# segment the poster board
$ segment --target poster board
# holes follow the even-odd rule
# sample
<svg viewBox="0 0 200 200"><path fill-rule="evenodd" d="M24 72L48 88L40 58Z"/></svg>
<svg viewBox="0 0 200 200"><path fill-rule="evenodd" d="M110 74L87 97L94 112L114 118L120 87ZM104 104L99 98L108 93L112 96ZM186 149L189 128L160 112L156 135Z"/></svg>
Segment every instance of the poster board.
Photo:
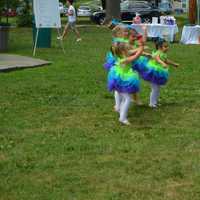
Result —
<svg viewBox="0 0 200 200"><path fill-rule="evenodd" d="M61 28L61 23L59 7L59 0L33 0L33 7L35 18L36 28Z"/></svg>

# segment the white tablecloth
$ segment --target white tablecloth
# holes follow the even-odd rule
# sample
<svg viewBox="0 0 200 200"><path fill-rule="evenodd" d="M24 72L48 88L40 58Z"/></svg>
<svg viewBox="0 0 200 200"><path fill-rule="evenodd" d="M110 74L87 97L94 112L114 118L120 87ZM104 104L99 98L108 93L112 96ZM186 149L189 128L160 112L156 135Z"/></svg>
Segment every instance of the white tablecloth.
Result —
<svg viewBox="0 0 200 200"><path fill-rule="evenodd" d="M200 44L200 40L199 42L200 36L200 26L196 25L198 26L184 26L182 31L181 42L181 43L186 44Z"/></svg>
<svg viewBox="0 0 200 200"><path fill-rule="evenodd" d="M155 24L146 24L147 28L147 37L159 37L164 38L169 41L173 42L175 34L178 32L178 27L175 23L175 25L171 25ZM141 25L139 24L132 24L132 27L138 32L142 34L143 34L143 30L141 29Z"/></svg>

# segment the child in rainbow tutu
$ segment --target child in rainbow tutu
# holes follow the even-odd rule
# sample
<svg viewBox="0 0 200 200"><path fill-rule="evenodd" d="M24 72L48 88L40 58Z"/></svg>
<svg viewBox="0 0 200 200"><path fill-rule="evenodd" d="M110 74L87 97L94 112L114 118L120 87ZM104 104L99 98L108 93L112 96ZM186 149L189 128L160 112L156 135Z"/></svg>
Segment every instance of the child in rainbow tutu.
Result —
<svg viewBox="0 0 200 200"><path fill-rule="evenodd" d="M108 52L106 56L106 61L104 65L105 70L109 70L115 63L117 59L116 58L114 50L117 43L122 42L130 44L131 45L129 46L134 46L134 48L133 52L130 52L130 54L135 53L138 51L134 45L130 43L129 36L129 32L135 31L133 29L129 30L130 28L131 27L124 24L118 24L112 31L112 44L111 51ZM136 105L142 105L142 103L139 97L139 93L134 93L133 96L133 100ZM146 37L142 38L144 37L141 35L137 38L137 37L133 40L139 39L137 48L142 44L143 46L143 41L146 41ZM115 92L115 101L118 102L119 102L119 96L117 92ZM116 105L114 109L117 111L116 107ZM145 33L145 30L142 26L142 30L143 28Z"/></svg>
<svg viewBox="0 0 200 200"><path fill-rule="evenodd" d="M129 53L130 55L137 52L138 51L138 47L141 45L143 46L144 41L146 41L146 39L143 39L142 35L141 35L136 39L140 39L138 41L139 46L138 44L137 48L135 47L133 52L130 51L132 44L130 42L130 38L129 40L132 31L134 30L132 29L129 30L129 27L124 25L123 32L122 31L124 42L125 42L129 44ZM141 102L139 95L139 91L138 93L134 93L133 96L133 101L135 104L140 106L141 104L142 106L142 100Z"/></svg>
<svg viewBox="0 0 200 200"><path fill-rule="evenodd" d="M132 69L132 62L138 58L142 53L143 49L143 46L140 46L137 52L133 55L129 55L129 44L124 42L118 42L115 48L115 54L117 58L117 60L114 66L109 70L108 77L108 89L111 91L117 91L117 92L119 96L119 102L116 102L116 106L115 107L116 111L118 111L120 115L119 120L122 124L128 125L130 124L127 118L129 106L130 106L131 98L131 94L137 93L139 90L139 85L140 85L138 73Z"/></svg>
<svg viewBox="0 0 200 200"><path fill-rule="evenodd" d="M124 26L121 24L119 24L113 28L112 31L112 42L111 47L109 52L107 52L106 57L106 62L104 64L104 68L108 71L114 66L117 60L117 55L116 57L115 50L116 48L119 43L127 43L127 41L125 41L123 36L124 34ZM115 104L114 109L117 113L119 109L120 108L118 108L121 101L121 95L117 92L119 91L115 90L114 91Z"/></svg>
<svg viewBox="0 0 200 200"><path fill-rule="evenodd" d="M151 89L149 106L154 108L157 107L160 90L160 86L166 84L166 81L167 83L169 72L168 74L168 69L170 65L171 65L178 68L179 64L172 61L167 58L167 54L166 54L168 50L169 49L168 44L164 39L158 38L159 39L155 42L156 50L156 51L152 53L152 56L153 60L149 63L149 67L151 66L151 62L152 64L152 66L156 66L159 72L159 67L160 69L160 73L164 72L163 73L163 80L162 77L160 80L158 75L156 79L156 73L154 79L153 76L148 80L151 80Z"/></svg>
<svg viewBox="0 0 200 200"><path fill-rule="evenodd" d="M167 58L168 44L164 39L160 38L158 38L155 42L156 49L157 50L152 53L152 59L148 59L144 57L139 58L140 62L134 63L134 67L133 68L138 71L141 77L145 80L150 82L151 84L151 89L149 106L153 108L156 108L158 104L158 100L160 92L160 88L161 86L166 84L168 79L169 74L168 69L169 65L174 65L172 66L177 67L180 65L172 61Z"/></svg>

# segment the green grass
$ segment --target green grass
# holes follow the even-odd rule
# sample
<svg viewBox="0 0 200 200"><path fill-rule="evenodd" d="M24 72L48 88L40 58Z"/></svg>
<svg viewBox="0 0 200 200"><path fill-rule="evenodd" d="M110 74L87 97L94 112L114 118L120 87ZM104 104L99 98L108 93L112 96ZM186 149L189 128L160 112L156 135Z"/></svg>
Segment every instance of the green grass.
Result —
<svg viewBox="0 0 200 200"><path fill-rule="evenodd" d="M37 57L52 61L52 65L44 67L21 70L0 74L0 200L25 200L30 199L53 200L57 199L76 200L193 200L199 200L200 192L199 186L200 182L200 127L199 123L200 115L200 99L199 79L200 67L199 46L189 45L171 44L169 55L170 58L180 63L180 68L171 70L169 83L161 91L161 98L162 106L155 111L147 107L150 90L148 83L142 82L141 98L146 105L141 107L131 106L129 113L129 118L132 124L130 127L121 126L118 122L118 116L113 111L113 95L106 90L106 73L102 67L106 51L109 49L111 39L109 29L94 27L81 27L80 30L83 40L80 44L75 42L75 37L72 33L64 42L66 52L65 56L56 40L56 31L53 32L51 49L37 49ZM11 31L9 53L32 56L32 34L31 29L15 29Z"/></svg>

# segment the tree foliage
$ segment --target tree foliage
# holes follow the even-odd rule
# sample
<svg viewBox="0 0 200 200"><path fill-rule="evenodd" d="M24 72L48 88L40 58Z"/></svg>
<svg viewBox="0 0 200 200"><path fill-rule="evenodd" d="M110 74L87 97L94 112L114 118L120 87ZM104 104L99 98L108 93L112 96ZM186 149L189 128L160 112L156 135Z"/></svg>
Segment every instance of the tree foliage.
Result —
<svg viewBox="0 0 200 200"><path fill-rule="evenodd" d="M5 14L3 13L7 13L8 9L16 9L19 4L20 1L18 0L0 0L0 22L2 22L2 19ZM8 22L8 16L6 16L6 22Z"/></svg>
<svg viewBox="0 0 200 200"><path fill-rule="evenodd" d="M27 26L31 26L32 24L32 7L29 0L23 0L25 1L21 2L21 9L20 13L21 11L20 15L18 15L17 21L17 25L21 27Z"/></svg>

